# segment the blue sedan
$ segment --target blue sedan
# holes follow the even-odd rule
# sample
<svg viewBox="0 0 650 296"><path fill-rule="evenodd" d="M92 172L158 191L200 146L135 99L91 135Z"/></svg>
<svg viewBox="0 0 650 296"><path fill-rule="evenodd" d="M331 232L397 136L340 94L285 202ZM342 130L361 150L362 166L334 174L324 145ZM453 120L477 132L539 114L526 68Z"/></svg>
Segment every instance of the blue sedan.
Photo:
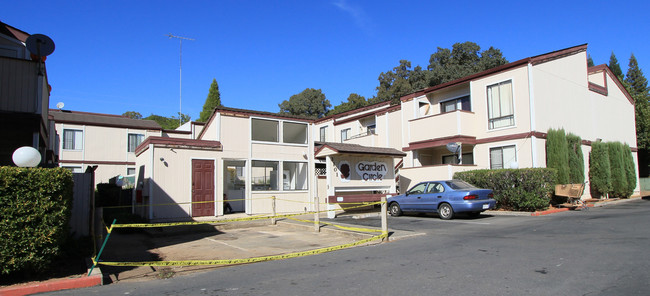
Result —
<svg viewBox="0 0 650 296"><path fill-rule="evenodd" d="M447 220L453 218L456 213L464 212L474 217L478 216L483 211L496 208L496 202L493 197L493 192L489 189L481 189L463 181L459 180L448 180L446 181L430 181L419 183L411 188L404 194L387 198L389 213L393 216L399 216L404 212L437 212L441 219Z"/></svg>

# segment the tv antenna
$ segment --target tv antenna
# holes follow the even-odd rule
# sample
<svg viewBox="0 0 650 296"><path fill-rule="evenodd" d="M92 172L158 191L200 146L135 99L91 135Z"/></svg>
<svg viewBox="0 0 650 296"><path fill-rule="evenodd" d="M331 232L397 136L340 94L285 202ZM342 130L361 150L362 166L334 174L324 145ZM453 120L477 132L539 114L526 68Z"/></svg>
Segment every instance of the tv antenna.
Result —
<svg viewBox="0 0 650 296"><path fill-rule="evenodd" d="M171 38L175 38L179 39L180 44L179 51L179 128L182 124L182 44L183 40L188 40L193 41L196 39L180 36L174 35L170 33L167 35L171 40Z"/></svg>

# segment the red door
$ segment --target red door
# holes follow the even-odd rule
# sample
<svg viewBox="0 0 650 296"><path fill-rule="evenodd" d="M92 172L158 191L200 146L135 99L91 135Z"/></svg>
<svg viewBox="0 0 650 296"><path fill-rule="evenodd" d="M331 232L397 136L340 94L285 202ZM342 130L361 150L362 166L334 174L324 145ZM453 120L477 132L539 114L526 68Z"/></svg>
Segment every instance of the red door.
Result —
<svg viewBox="0 0 650 296"><path fill-rule="evenodd" d="M192 202L201 202L199 203L192 203L192 217L205 216L215 216L214 191L214 185L215 181L214 176L214 160L200 160L192 159Z"/></svg>

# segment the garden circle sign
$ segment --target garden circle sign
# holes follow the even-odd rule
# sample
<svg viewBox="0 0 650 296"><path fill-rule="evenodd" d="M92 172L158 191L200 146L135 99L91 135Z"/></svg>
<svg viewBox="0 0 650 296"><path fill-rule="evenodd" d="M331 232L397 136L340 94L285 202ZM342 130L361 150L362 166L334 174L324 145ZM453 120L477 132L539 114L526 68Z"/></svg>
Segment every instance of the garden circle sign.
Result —
<svg viewBox="0 0 650 296"><path fill-rule="evenodd" d="M388 168L387 164L383 162L369 161L359 161L355 166L356 171L363 181L377 182L381 182L388 172Z"/></svg>

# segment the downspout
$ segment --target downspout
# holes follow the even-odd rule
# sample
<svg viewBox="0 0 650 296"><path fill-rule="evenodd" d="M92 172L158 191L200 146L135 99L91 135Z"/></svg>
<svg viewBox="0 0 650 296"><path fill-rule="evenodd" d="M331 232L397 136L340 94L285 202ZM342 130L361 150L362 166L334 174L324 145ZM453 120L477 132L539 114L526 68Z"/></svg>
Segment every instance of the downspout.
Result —
<svg viewBox="0 0 650 296"><path fill-rule="evenodd" d="M534 87L533 78L533 67L531 63L528 63L527 69L528 71L528 80L529 102L529 115L530 119L531 141L531 149L532 167L534 168L538 167L537 156L537 152L536 141L537 139L534 133L536 131L535 110L534 90L533 85Z"/></svg>
<svg viewBox="0 0 650 296"><path fill-rule="evenodd" d="M151 170L150 168L150 173L148 185L149 197L149 219L151 220L153 217L153 191L154 169L154 146L153 144L149 144L150 164Z"/></svg>

